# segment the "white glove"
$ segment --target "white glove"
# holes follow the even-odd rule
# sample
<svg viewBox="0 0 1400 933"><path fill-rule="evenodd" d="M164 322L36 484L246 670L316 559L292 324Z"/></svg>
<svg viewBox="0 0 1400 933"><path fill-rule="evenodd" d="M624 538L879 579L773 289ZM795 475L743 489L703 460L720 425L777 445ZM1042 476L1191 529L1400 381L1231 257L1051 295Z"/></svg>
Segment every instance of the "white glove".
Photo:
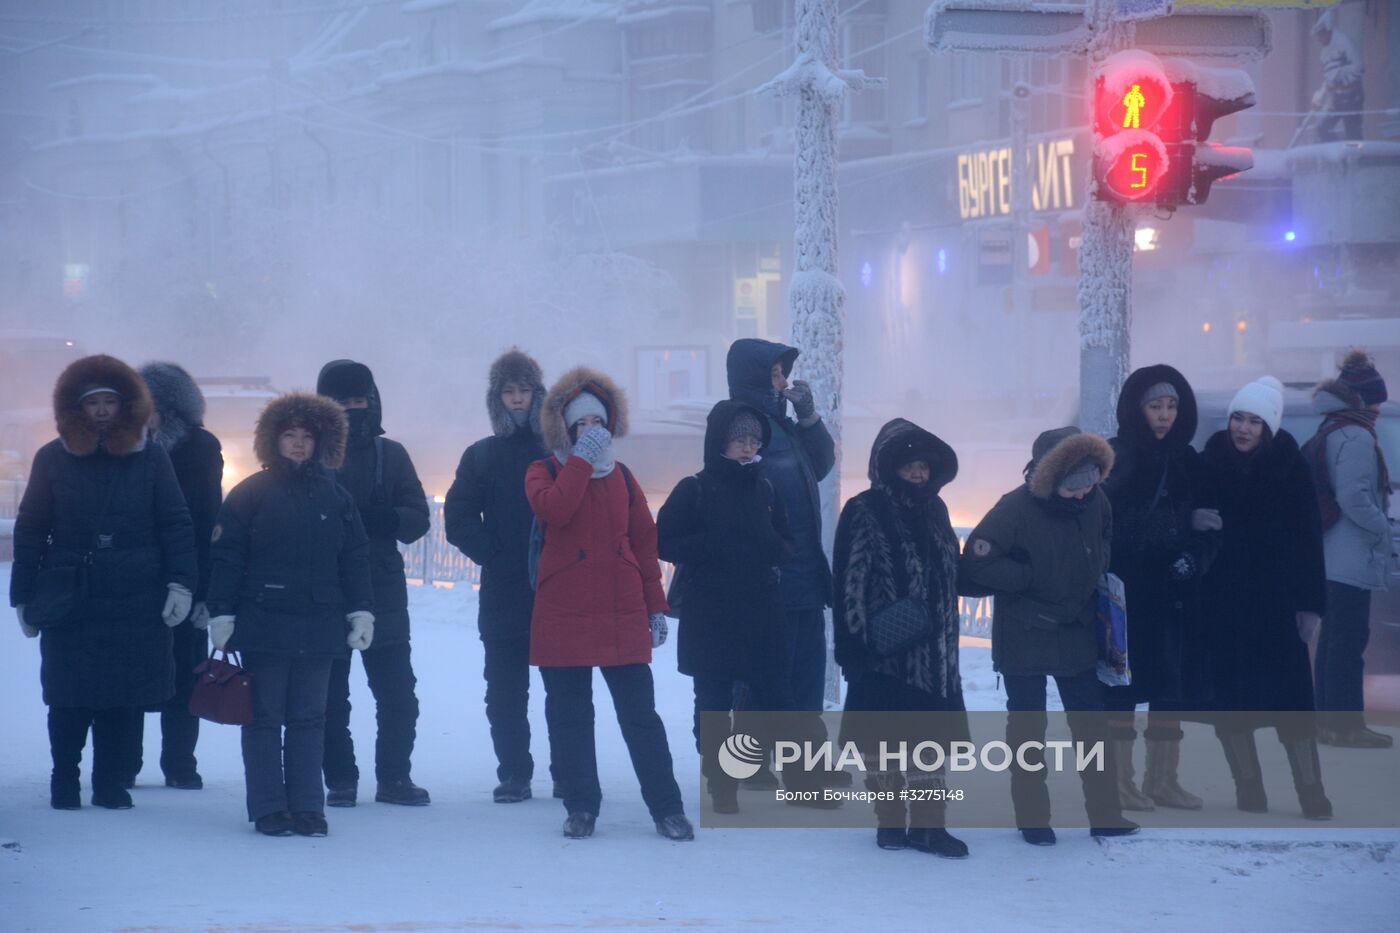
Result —
<svg viewBox="0 0 1400 933"><path fill-rule="evenodd" d="M24 605L16 606L16 612L21 629L26 638L36 638L39 634L39 629L26 624L24 620Z"/></svg>
<svg viewBox="0 0 1400 933"><path fill-rule="evenodd" d="M594 425L583 431L579 436L572 449L572 453L592 464L596 464L611 444L612 438L607 429L600 426Z"/></svg>
<svg viewBox="0 0 1400 933"><path fill-rule="evenodd" d="M196 603L191 613L191 621L195 629L200 630L207 630L209 626L210 616L206 603L200 602Z"/></svg>
<svg viewBox="0 0 1400 933"><path fill-rule="evenodd" d="M1301 640L1306 644L1310 643L1316 634L1321 623L1320 615L1309 611L1300 611L1295 614L1295 620Z"/></svg>
<svg viewBox="0 0 1400 933"><path fill-rule="evenodd" d="M347 639L347 644L351 649L363 651L369 649L373 637L374 617L372 613L362 610L349 613L346 617L351 627Z"/></svg>
<svg viewBox="0 0 1400 933"><path fill-rule="evenodd" d="M662 613L654 613L649 616L649 627L653 649L661 647L667 639L669 631L667 617Z"/></svg>
<svg viewBox="0 0 1400 933"><path fill-rule="evenodd" d="M234 633L236 617L231 615L223 615L209 619L209 631L215 648L221 650L225 648Z"/></svg>
<svg viewBox="0 0 1400 933"><path fill-rule="evenodd" d="M175 583L171 583L167 585L169 591L162 615L164 621L167 626L172 628L184 621L189 614L193 603L192 594L190 590L182 585Z"/></svg>

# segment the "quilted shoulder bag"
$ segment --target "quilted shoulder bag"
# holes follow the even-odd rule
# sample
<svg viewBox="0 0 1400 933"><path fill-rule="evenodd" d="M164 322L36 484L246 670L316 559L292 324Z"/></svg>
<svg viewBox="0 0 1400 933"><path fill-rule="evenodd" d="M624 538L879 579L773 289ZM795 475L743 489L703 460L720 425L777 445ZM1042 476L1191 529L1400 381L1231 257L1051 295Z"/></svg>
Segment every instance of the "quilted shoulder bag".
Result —
<svg viewBox="0 0 1400 933"><path fill-rule="evenodd" d="M930 638L934 631L933 617L925 598L911 596L902 598L873 614L867 621L867 644L872 654L878 658L886 658L906 650L921 641Z"/></svg>

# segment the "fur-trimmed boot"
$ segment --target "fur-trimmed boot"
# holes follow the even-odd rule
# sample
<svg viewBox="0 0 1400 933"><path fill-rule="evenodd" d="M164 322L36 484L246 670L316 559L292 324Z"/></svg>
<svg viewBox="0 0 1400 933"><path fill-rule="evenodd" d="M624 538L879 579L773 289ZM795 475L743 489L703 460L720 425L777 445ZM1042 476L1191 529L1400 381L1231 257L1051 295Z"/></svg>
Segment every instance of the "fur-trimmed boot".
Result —
<svg viewBox="0 0 1400 933"><path fill-rule="evenodd" d="M1203 808L1203 800L1183 789L1178 782L1178 772L1180 757L1181 737L1173 738L1146 738L1146 758L1143 790L1156 804L1169 808L1194 810Z"/></svg>
<svg viewBox="0 0 1400 933"><path fill-rule="evenodd" d="M1330 820L1333 815L1332 806L1325 793L1322 782L1316 741L1311 738L1292 738L1283 741L1303 815L1309 820Z"/></svg>
<svg viewBox="0 0 1400 933"><path fill-rule="evenodd" d="M1138 811L1151 811L1155 809L1153 802L1135 785L1134 776L1133 753L1135 742L1134 738L1115 738L1111 740L1115 757L1116 779L1120 805L1123 810Z"/></svg>

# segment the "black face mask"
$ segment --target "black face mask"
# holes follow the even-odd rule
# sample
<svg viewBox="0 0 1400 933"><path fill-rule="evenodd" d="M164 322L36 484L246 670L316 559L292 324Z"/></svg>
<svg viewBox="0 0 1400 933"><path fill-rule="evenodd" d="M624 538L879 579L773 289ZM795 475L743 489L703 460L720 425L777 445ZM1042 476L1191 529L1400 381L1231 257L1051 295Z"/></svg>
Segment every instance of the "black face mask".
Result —
<svg viewBox="0 0 1400 933"><path fill-rule="evenodd" d="M1047 499L1041 500L1047 510L1053 514L1068 516L1077 516L1083 513L1089 506L1093 498L1092 493L1082 498L1062 497L1056 491Z"/></svg>
<svg viewBox="0 0 1400 933"><path fill-rule="evenodd" d="M367 408L347 409L346 414L349 425L349 435L350 439L362 440L370 437L371 423L371 411Z"/></svg>

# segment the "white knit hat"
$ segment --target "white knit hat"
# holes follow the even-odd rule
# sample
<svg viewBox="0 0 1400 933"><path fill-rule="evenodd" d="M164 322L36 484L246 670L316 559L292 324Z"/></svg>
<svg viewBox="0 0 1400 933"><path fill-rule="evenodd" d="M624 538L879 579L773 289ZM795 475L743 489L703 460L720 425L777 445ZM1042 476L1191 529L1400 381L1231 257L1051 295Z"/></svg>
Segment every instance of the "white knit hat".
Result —
<svg viewBox="0 0 1400 933"><path fill-rule="evenodd" d="M581 391L578 396L566 405L564 409L565 426L570 428L587 415L597 415L606 425L609 420L609 415L606 405L597 395L587 391Z"/></svg>
<svg viewBox="0 0 1400 933"><path fill-rule="evenodd" d="M1242 412L1254 415L1262 419L1275 436L1279 432L1283 416L1284 396L1284 385L1274 377L1266 375L1246 385L1239 390L1231 401L1226 413Z"/></svg>

